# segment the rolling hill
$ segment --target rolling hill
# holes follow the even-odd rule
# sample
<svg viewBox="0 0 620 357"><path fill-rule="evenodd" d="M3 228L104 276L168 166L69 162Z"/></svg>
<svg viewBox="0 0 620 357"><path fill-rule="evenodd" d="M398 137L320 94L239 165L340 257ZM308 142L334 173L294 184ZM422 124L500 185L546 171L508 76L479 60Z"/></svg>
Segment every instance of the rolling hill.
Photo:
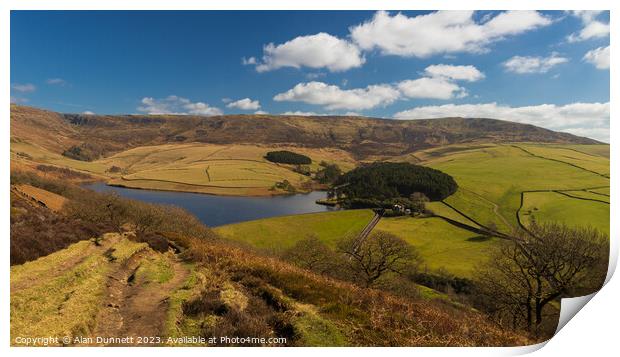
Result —
<svg viewBox="0 0 620 357"><path fill-rule="evenodd" d="M176 143L244 144L290 145L314 148L336 148L349 152L359 160L375 156L394 156L428 148L460 143L485 142L534 142L576 144L597 144L595 140L557 132L530 125L492 119L474 118L452 118L421 120L398 120L357 117L250 115L231 115L206 117L186 115L98 115L62 114L23 106L11 105L11 125L12 137L36 143L48 150L59 153L76 146L89 153L95 159L135 147Z"/></svg>
<svg viewBox="0 0 620 357"><path fill-rule="evenodd" d="M339 166L345 172L372 161L408 162L435 168L455 178L459 189L445 200L427 203L428 212L421 216L382 218L374 229L391 233L415 248L423 259L425 273L463 282L473 278L476 266L488 258L488 251L515 228L528 226L532 220L592 226L609 234L609 146L586 138L502 120L453 118L404 121L351 117L313 117L254 115L236 115L213 117L159 115L101 116L57 113L24 106L11 105L11 168L18 173L11 189L11 309L12 335L27 332L43 335L62 332L71 335L161 335L175 337L219 333L234 335L247 332L232 327L257 328L266 336L290 337L288 345L511 345L531 343L523 334L504 331L489 323L486 316L434 289L416 285L415 292L367 290L346 282L313 273L279 259L280 254L311 235L333 250L338 239L362 231L373 215L371 210L351 210L275 217L211 228L178 223L197 222L196 218L179 220L170 207L155 229L185 253L164 253L133 238L131 232L119 233L101 225L101 216L84 223L73 201L95 210L103 203L94 201L72 184L95 179L130 187L227 195L273 195L317 189L317 183L294 166L266 161L268 151L289 150L312 158L308 169L316 173L322 161ZM129 221L142 217L135 202L126 213ZM78 308L80 312L71 322L61 316ZM52 280L30 279L53 270ZM293 187L290 191L276 189L284 180ZM119 331L118 318L129 322ZM203 239L196 232L215 239Z"/></svg>

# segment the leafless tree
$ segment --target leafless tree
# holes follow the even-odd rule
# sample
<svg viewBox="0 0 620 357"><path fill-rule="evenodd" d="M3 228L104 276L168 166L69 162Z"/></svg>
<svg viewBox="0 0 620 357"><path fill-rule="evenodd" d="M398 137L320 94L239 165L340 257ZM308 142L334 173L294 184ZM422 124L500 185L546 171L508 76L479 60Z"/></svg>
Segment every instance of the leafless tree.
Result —
<svg viewBox="0 0 620 357"><path fill-rule="evenodd" d="M285 251L283 255L283 258L303 268L322 274L333 273L338 263L338 257L325 243L321 242L316 235L311 235L306 238L299 241L292 247Z"/></svg>
<svg viewBox="0 0 620 357"><path fill-rule="evenodd" d="M150 233L158 229L164 220L164 210L159 206L137 201L131 201L129 210L131 223L133 224L135 232L138 237L143 237L148 233Z"/></svg>
<svg viewBox="0 0 620 357"><path fill-rule="evenodd" d="M545 309L551 302L563 297L576 296L591 293L602 285L606 274L609 249L609 240L607 236L592 228L572 228L562 224L553 223L539 224L533 222L527 231L520 231L516 233L513 241L506 241L497 249L485 265L481 267L477 273L477 285L486 299L488 309L501 322L510 322L513 328L525 328L536 336L540 336Z"/></svg>
<svg viewBox="0 0 620 357"><path fill-rule="evenodd" d="M383 277L391 273L401 275L409 272L417 267L421 262L421 257L413 247L400 238L390 233L383 231L376 231L370 235L360 244L356 244L357 237L349 237L339 242L338 248L345 256L354 279L358 281L363 285L367 287L372 287Z"/></svg>
<svg viewBox="0 0 620 357"><path fill-rule="evenodd" d="M127 201L114 193L90 193L77 199L71 200L65 208L65 213L72 217L97 224L103 224L118 232L122 232L122 226L126 221L128 209Z"/></svg>

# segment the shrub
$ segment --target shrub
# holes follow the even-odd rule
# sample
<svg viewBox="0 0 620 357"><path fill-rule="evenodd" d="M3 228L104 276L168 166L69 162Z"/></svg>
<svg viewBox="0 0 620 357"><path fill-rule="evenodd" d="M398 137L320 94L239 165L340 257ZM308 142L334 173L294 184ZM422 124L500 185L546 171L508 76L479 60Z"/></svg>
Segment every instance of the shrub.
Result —
<svg viewBox="0 0 620 357"><path fill-rule="evenodd" d="M42 172L55 174L61 178L66 179L82 179L86 180L94 178L91 175L84 173L72 170L68 168L40 164L35 168Z"/></svg>
<svg viewBox="0 0 620 357"><path fill-rule="evenodd" d="M10 265L22 264L65 248L76 242L98 236L106 231L106 226L100 223L87 222L57 214L50 210L42 207L37 207L18 197L11 195L10 253Z"/></svg>

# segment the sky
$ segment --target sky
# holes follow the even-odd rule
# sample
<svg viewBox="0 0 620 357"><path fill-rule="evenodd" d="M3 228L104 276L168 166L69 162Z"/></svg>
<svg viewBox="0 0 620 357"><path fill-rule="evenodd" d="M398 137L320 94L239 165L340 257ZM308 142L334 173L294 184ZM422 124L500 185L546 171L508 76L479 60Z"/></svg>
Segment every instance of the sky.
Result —
<svg viewBox="0 0 620 357"><path fill-rule="evenodd" d="M531 124L609 142L609 66L609 11L439 11L11 11L11 102L68 113L101 114L192 114L200 115L245 114L356 115L400 120L454 116L495 118Z"/></svg>

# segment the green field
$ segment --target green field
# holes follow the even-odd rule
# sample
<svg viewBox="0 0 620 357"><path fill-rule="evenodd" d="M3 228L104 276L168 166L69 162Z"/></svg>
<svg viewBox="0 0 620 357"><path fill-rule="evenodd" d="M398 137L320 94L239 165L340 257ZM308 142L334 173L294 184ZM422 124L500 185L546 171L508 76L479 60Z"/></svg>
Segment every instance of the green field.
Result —
<svg viewBox="0 0 620 357"><path fill-rule="evenodd" d="M429 269L434 270L443 269L457 276L470 277L476 265L485 259L488 255L488 250L499 240L495 238L483 237L477 234L456 227L439 218L421 218L399 217L397 218L385 218L381 220L375 229L390 232L404 239L419 251Z"/></svg>
<svg viewBox="0 0 620 357"><path fill-rule="evenodd" d="M422 164L439 169L453 176L459 184L459 190L444 201L467 215L466 218L442 202L431 202L426 205L434 213L477 228L476 222L486 226L493 225L502 232L509 233L518 227L516 215L521 203L521 192L535 190L562 190L571 197L554 192L538 193L526 193L524 206L520 213L521 221L528 222L532 217L540 222L549 221L564 222L573 225L590 225L609 234L609 204L580 199L585 198L609 202L609 179L600 175L609 172L609 159L597 154L608 149L607 145L584 145L583 153L578 152L581 146L561 147L525 144L511 145L473 144L431 149L401 157L394 161L422 160ZM418 249L424 258L429 269L434 270L442 268L456 275L468 277L477 263L487 257L487 249L498 240L481 238L477 234L454 226L438 218L383 218L375 229L385 230L400 236ZM313 233L330 245L348 232L360 231L372 215L369 211L361 220L356 211L337 212L274 218L225 226L215 229L224 236L264 249L278 250L291 246L293 242Z"/></svg>
<svg viewBox="0 0 620 357"><path fill-rule="evenodd" d="M431 159L426 151L417 156L429 158L424 164L443 171L453 176L461 189L454 195L445 200L483 225L493 221L501 231L507 232L513 227L517 226L516 213L519 208L521 192L533 190L579 190L590 188L610 186L610 179L574 166L598 170L602 173L609 172L609 160L601 156L591 156L574 152L573 157L581 157L583 161L572 159L565 163L535 156L544 154L555 160L558 156L558 149L562 152L567 150L544 147L534 150L532 145L523 145L531 154L522 150L519 145L495 145L466 150L461 147L457 150L450 151L445 149ZM595 223L598 228L604 230L607 225ZM563 220L568 220L573 213L569 212ZM589 151L593 150L592 145L587 145ZM591 222L597 222L593 216ZM604 148L609 146L600 145Z"/></svg>
<svg viewBox="0 0 620 357"><path fill-rule="evenodd" d="M338 240L346 235L359 233L372 217L373 213L369 210L349 210L270 218L216 227L215 231L225 238L246 243L257 248L277 252L293 246L295 242L313 234L328 245L333 248ZM486 251L497 239L482 238L477 234L456 227L439 218L383 218L374 230L384 230L399 236L418 249L430 270L442 268L453 274L466 277L470 275L475 265L486 256Z"/></svg>
<svg viewBox="0 0 620 357"><path fill-rule="evenodd" d="M521 143L501 145L485 143L474 143L439 147L390 158L389 161L408 161L436 168L453 176L459 185L457 192L442 202L428 202L428 208L437 214L474 227L480 225L496 227L500 232L509 233L518 226L517 212L520 208L522 192L542 190L563 192L571 197L554 192L525 193L524 207L520 210L520 219L526 223L532 218L538 221L557 221L575 225L590 225L609 234L609 177L609 145L570 145ZM75 161L20 140L13 140L11 144L12 160L26 160L20 153L30 155L32 161L64 166L106 177L113 183L131 187L207 193L225 195L266 195L276 193L269 189L277 182L287 180L299 189L311 181L308 177L295 172L292 166L270 163L263 158L266 152L276 149L293 151L312 157L311 169L316 170L320 161L335 163L347 171L359 163L344 150L261 146L257 145L171 144L134 148L94 162ZM343 236L360 232L373 215L369 209L278 217L218 227L216 231L222 236L263 249L280 251L313 234L331 246ZM476 235L437 219L383 219L378 228L388 230L402 237L420 249L432 270L442 267L456 274L468 275L477 260L484 257L484 248L493 242L467 241ZM115 165L122 172L110 173L109 169ZM448 204L461 211L465 216L450 208Z"/></svg>
<svg viewBox="0 0 620 357"><path fill-rule="evenodd" d="M213 230L225 238L245 243L258 248L278 252L291 247L298 241L313 235L333 247L339 239L348 235L360 233L373 216L373 212L369 210L346 210L342 211L327 212L297 215L277 217L251 221L217 227Z"/></svg>
<svg viewBox="0 0 620 357"><path fill-rule="evenodd" d="M592 190L579 190L577 191L560 191L563 193L571 196L578 197L590 200L601 201L605 202L610 203L610 197L605 195L599 194Z"/></svg>
<svg viewBox="0 0 620 357"><path fill-rule="evenodd" d="M609 205L602 203L576 199L572 198L553 192L535 192L533 193L526 193L524 197L524 205L520 212L521 219L525 225L532 218L539 222L549 221L560 222L573 226L591 226L596 228L609 235L610 229Z"/></svg>
<svg viewBox="0 0 620 357"><path fill-rule="evenodd" d="M602 195L610 196L610 187L604 187L606 188L603 188L591 189L587 191L598 193Z"/></svg>
<svg viewBox="0 0 620 357"><path fill-rule="evenodd" d="M565 148L574 150L591 155L603 157L609 159L610 157L610 145L553 145L551 146Z"/></svg>
<svg viewBox="0 0 620 357"><path fill-rule="evenodd" d="M426 208L434 214L440 216L448 218L453 220L476 228L480 228L480 226L470 219L465 217L444 203L444 202L439 201L435 202L426 202Z"/></svg>
<svg viewBox="0 0 620 357"><path fill-rule="evenodd" d="M593 155L584 151L579 151L575 148L566 148L537 145L520 145L525 149L535 155L536 155L572 164L585 169L593 171L600 174L609 176L610 167L608 158Z"/></svg>

